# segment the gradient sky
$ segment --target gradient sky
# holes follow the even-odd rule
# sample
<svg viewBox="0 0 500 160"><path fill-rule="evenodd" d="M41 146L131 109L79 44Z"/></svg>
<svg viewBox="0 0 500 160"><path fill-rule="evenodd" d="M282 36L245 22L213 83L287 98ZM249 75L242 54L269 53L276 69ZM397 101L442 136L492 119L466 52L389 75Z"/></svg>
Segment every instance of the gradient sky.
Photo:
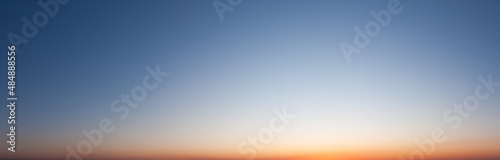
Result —
<svg viewBox="0 0 500 160"><path fill-rule="evenodd" d="M326 157L368 159L384 158L395 159L400 154L406 155L415 148L414 140L427 138L435 127L447 129L448 141L437 146L434 158L500 157L500 92L492 94L491 98L481 102L481 107L466 120L459 130L449 130L450 124L443 122L442 115L446 110L473 93L479 83L477 76L492 74L494 80L500 80L499 45L500 29L499 1L400 1L404 9L399 15L393 15L391 21L361 54L353 55L351 64L347 63L339 47L340 42L353 43L354 28L373 20L369 11L386 9L388 0L368 1L338 1L316 0L289 1L281 0L245 0L231 12L226 12L224 21L220 21L210 1L99 1L73 1L61 7L59 13L26 44L18 47L17 61L18 123L18 153L13 154L0 148L0 158L63 158L66 154L65 145L74 147L85 138L81 130L97 128L101 118L111 118L117 129L111 134L105 135L103 142L89 157L110 158L184 158L188 157L247 158L237 152L237 146L249 136L253 136L268 124L273 115L272 109L288 106L289 112L298 116L262 150L257 152L257 158L291 157L316 158ZM157 65L170 74L124 121L118 120L118 115L109 109L112 101L141 83L147 72L144 67ZM40 9L36 1L10 1L1 1L1 36L11 32L20 34L23 16L30 17ZM0 129L1 133L7 133L7 123L1 122ZM8 107L1 107L2 117L7 118ZM4 37L0 44L11 44Z"/></svg>

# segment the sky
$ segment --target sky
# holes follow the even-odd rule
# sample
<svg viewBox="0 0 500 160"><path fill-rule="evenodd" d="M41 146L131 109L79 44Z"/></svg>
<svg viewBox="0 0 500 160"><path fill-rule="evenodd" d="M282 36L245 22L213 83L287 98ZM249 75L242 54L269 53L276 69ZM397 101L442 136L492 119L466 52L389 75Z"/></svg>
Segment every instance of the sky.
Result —
<svg viewBox="0 0 500 160"><path fill-rule="evenodd" d="M480 83L479 77L500 81L500 57L498 43L500 20L497 1L450 1L400 0L401 13L391 15L391 19L359 54L353 54L349 64L339 46L343 42L354 45L355 27L365 30L365 25L375 20L370 11L388 10L389 0L363 1L295 0L244 0L223 14L223 21L218 15L212 1L191 0L151 1L74 0L64 4L58 4L59 11L27 42L16 46L16 90L18 98L16 112L17 153L7 151L8 143L0 151L0 159L65 159L68 154L67 146L77 151L79 143L88 139L81 131L99 128L102 118L111 119L115 131L103 135L102 143L92 147L91 153L82 157L86 159L246 159L252 154L241 154L238 146L267 129L275 118L285 129L274 133L261 151L247 144L244 148L255 151L255 159L397 159L401 155L407 159L420 148L414 141L431 138L434 130L439 127L445 131L447 139L435 145L435 150L424 158L433 159L500 159L500 87L486 99L481 101L477 110L470 112L470 117L463 119L458 129L451 129L455 122L445 121L442 115L474 93ZM26 1L0 1L2 44L11 45L7 35L11 32L22 36L23 16L33 22L32 16L43 9L34 0ZM113 112L111 104L123 94L130 94L133 88L142 85L148 67L170 73L160 82L150 79L150 83L158 82L156 88L148 91L145 99L121 121L122 112ZM287 125L274 111L282 112L286 107L286 112L295 116ZM9 125L4 121L0 125L0 132L8 133ZM9 108L1 107L0 112L4 120L8 117ZM233 1L220 0L227 5ZM4 85L9 79L2 79ZM4 101L8 94L2 94Z"/></svg>

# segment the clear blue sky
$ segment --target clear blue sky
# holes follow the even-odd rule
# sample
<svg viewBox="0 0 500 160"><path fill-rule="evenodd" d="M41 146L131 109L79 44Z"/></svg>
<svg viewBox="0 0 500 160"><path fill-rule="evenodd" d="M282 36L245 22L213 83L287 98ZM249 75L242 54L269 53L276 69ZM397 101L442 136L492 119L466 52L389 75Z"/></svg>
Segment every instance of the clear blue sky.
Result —
<svg viewBox="0 0 500 160"><path fill-rule="evenodd" d="M224 21L220 21L210 1L72 1L61 7L59 13L26 44L19 46L17 69L18 115L19 147L34 155L41 148L51 148L56 156L65 155L64 145L74 145L84 137L80 130L96 128L101 118L108 117L116 121L116 132L104 138L103 145L95 149L96 153L105 155L116 151L112 148L140 146L154 146L167 155L190 151L202 154L225 152L237 154L236 148L238 144L264 127L272 116L272 109L286 106L299 117L282 133L276 136L275 148L290 146L291 150L302 146L323 148L356 145L356 140L368 142L372 145L390 143L379 140L392 136L398 145L411 146L413 139L423 137L436 127L448 127L440 118L445 110L474 92L478 76L492 74L494 80L500 80L499 45L500 29L499 1L400 1L404 9L400 14L392 16L391 22L361 53L352 57L352 63L347 63L339 47L340 42L353 43L355 25L362 27L372 19L369 11L386 9L387 1L325 1L245 0L231 12L226 12ZM170 74L126 120L120 122L109 107L112 101L141 83L147 72L144 67L157 65ZM464 126L471 132L453 132L458 138L481 138L494 137L499 142L500 129L498 125L500 110L499 92L491 96ZM2 1L0 30L3 36L10 32L20 34L22 25L21 16L31 17L40 8L35 1ZM0 122L0 132L7 133L7 124ZM7 115L8 108L0 108L1 115ZM9 44L6 37L0 44ZM147 152L139 148L138 153Z"/></svg>

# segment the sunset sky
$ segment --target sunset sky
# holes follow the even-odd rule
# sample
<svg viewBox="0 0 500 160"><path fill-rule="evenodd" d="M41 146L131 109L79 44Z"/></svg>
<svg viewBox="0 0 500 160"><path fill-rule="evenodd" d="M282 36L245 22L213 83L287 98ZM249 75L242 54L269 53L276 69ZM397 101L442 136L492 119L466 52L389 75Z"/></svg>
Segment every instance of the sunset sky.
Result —
<svg viewBox="0 0 500 160"><path fill-rule="evenodd" d="M295 115L287 125L278 118L276 123L285 127L282 131L273 133L273 137L261 150L255 149L255 159L310 160L398 160L399 155L409 160L413 151L421 149L413 142L431 138L436 127L442 129L447 138L444 142L435 144L435 151L424 158L431 159L476 160L483 159L500 160L500 86L495 86L492 92L485 87L479 92L490 93L489 98L480 101L478 109L469 113L471 117L461 118L462 124L456 129L452 129L456 122L445 121L444 114L469 96L476 94L476 88L481 85L480 77L500 83L500 30L499 1L440 1L400 0L401 13L392 15L391 20L361 53L352 55L349 64L339 46L343 42L353 45L354 27L364 28L368 22L375 21L369 11L387 10L388 0L365 1L307 0L244 0L231 11L225 12L221 21L211 0L133 1L81 1L73 0L66 4L59 4L59 12L25 44L19 45L16 59L18 104L17 109L17 150L14 154L7 150L8 144L0 150L0 159L66 159L68 146L76 151L78 143L88 139L81 131L99 128L100 120L109 117L115 128L113 132L103 135L102 144L92 147L92 153L81 158L89 159L246 159L251 155L238 152L239 145L270 127L270 122L277 117L275 110ZM112 102L143 83L143 79L148 73L146 66L155 69L158 64L161 71L170 73L155 89L147 92L147 96L123 121L119 118L123 113L111 110ZM4 36L11 32L22 35L23 16L32 21L33 14L42 10L37 1L8 1L0 1L1 32ZM8 133L7 119L9 108L1 107L0 133ZM0 44L6 46L12 44L4 37ZM3 78L2 84L6 84L8 79Z"/></svg>

